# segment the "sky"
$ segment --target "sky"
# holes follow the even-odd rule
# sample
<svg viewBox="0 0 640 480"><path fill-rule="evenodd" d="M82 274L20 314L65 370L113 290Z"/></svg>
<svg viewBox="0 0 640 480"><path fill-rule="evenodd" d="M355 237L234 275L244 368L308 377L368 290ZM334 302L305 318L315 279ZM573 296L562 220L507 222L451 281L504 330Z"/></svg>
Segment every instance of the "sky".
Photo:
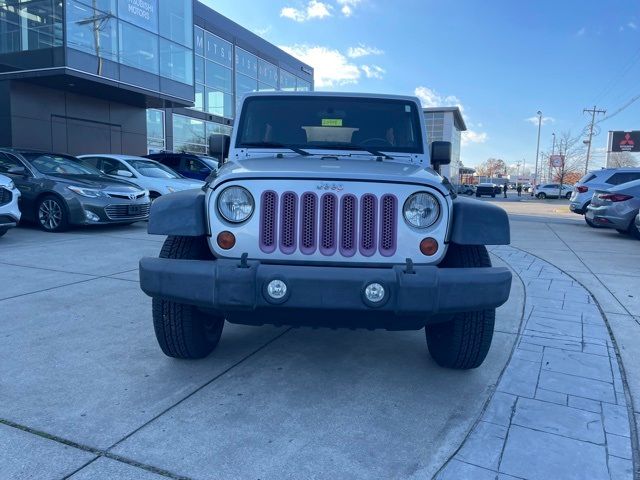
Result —
<svg viewBox="0 0 640 480"><path fill-rule="evenodd" d="M596 106L607 114L598 114L592 161L594 168L604 163L608 130L640 130L640 100L610 116L640 93L640 2L628 0L585 0L473 1L397 0L393 2L378 0L203 0L207 5L314 67L316 90L375 92L418 96L425 106L461 106L468 130L464 135L461 157L465 165L474 166L490 157L501 158L511 165L524 160L527 165L535 163L538 121L535 112L543 111L541 151L550 151L554 132L559 136L566 131L579 136L591 118L582 109Z"/></svg>

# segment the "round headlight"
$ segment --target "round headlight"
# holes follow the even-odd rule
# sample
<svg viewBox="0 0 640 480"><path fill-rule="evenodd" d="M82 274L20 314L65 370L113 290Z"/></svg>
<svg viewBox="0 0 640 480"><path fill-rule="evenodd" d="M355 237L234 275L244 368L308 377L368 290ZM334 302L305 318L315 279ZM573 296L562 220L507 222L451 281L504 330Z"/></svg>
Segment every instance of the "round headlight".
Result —
<svg viewBox="0 0 640 480"><path fill-rule="evenodd" d="M233 223L240 223L245 221L252 215L254 208L254 200L249 191L242 187L238 186L231 186L222 191L219 196L217 202L219 212L224 219Z"/></svg>
<svg viewBox="0 0 640 480"><path fill-rule="evenodd" d="M417 192L409 197L406 201L403 208L403 215L408 224L416 228L426 228L434 224L438 219L440 212L440 208L438 200L432 195L426 192Z"/></svg>

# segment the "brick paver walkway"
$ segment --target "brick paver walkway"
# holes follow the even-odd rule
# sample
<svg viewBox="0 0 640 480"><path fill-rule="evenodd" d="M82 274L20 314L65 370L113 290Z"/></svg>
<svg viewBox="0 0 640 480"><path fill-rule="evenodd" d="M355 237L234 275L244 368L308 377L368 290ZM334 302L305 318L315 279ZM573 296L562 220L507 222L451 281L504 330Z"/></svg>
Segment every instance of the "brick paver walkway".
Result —
<svg viewBox="0 0 640 480"><path fill-rule="evenodd" d="M624 389L617 359L606 324L594 300L584 288L556 267L536 257L511 247L496 247L491 252L510 265L525 284L526 298L524 322L511 359L484 413L462 446L437 477L441 480L466 479L518 479L546 480L553 479L632 480L633 473L630 425Z"/></svg>

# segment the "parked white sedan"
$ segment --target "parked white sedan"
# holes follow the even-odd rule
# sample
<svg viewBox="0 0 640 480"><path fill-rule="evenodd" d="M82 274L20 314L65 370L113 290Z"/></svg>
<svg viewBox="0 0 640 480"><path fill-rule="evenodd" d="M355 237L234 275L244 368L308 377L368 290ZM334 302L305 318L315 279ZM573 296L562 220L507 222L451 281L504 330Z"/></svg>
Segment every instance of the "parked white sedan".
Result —
<svg viewBox="0 0 640 480"><path fill-rule="evenodd" d="M20 192L15 186L14 182L10 178L0 174L0 237L4 235L9 229L16 226L22 216L18 206L18 201L20 196ZM0 161L0 172L3 166Z"/></svg>
<svg viewBox="0 0 640 480"><path fill-rule="evenodd" d="M78 157L82 163L99 170L107 175L126 180L148 190L152 200L162 195L178 191L201 188L205 182L198 180L185 178L170 168L154 160L135 156L108 154L91 154Z"/></svg>
<svg viewBox="0 0 640 480"><path fill-rule="evenodd" d="M539 185L534 188L534 194L537 198L541 199L550 198L557 198L562 197L567 199L571 197L573 187L569 185L561 185L557 183L551 183L549 184L543 184Z"/></svg>

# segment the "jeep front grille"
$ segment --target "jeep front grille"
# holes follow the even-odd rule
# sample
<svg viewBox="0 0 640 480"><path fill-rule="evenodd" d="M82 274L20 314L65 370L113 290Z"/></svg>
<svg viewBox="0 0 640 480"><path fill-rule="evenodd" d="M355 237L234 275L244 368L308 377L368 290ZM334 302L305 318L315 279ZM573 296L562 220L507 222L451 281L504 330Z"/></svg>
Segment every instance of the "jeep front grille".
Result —
<svg viewBox="0 0 640 480"><path fill-rule="evenodd" d="M272 253L278 248L283 254L291 254L297 251L305 255L312 255L318 250L323 256L332 256L338 252L342 256L351 258L358 250L362 256L371 257L378 251L382 256L391 256L395 254L397 245L397 197L388 193L379 198L372 194L365 194L359 198L352 194L346 194L340 197L333 193L324 193L320 197L312 192L306 192L299 196L292 192L285 192L280 195L273 191L266 191L261 195L259 245L263 253Z"/></svg>

